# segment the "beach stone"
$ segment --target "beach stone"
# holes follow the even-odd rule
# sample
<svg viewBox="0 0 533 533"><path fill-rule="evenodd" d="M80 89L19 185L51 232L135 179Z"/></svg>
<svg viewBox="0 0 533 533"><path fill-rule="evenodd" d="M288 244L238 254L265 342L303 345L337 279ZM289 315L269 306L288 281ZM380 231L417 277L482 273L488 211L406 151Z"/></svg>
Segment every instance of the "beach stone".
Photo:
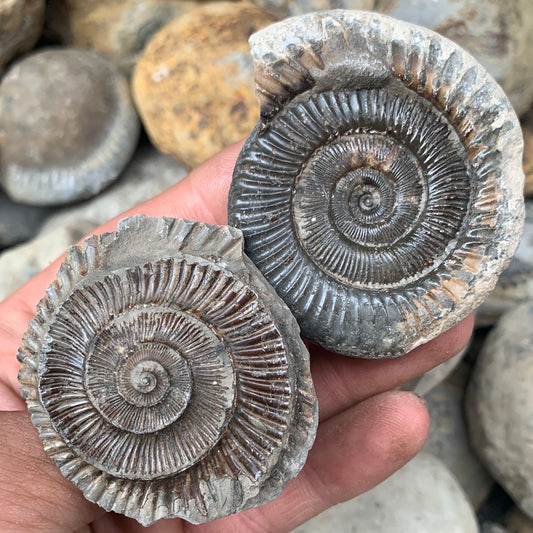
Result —
<svg viewBox="0 0 533 533"><path fill-rule="evenodd" d="M95 50L114 62L124 74L129 75L148 41L159 29L173 18L197 5L195 1L179 0L115 0L111 2L103 0L51 0L47 4L45 32L48 36L66 45Z"/></svg>
<svg viewBox="0 0 533 533"><path fill-rule="evenodd" d="M501 275L493 291L476 312L476 326L492 326L503 313L511 310L519 304L533 299L533 199L525 201L525 220L523 232L520 243L509 266Z"/></svg>
<svg viewBox="0 0 533 533"><path fill-rule="evenodd" d="M503 88L519 115L527 111L533 101L533 63L530 58L533 47L533 3L529 0L495 0L488 2L480 2L476 0L444 0L436 2L432 0L376 0L374 10L378 11L403 20L427 27L454 41L473 55L488 71Z"/></svg>
<svg viewBox="0 0 533 533"><path fill-rule="evenodd" d="M71 245L80 239L93 228L93 223L79 219L65 226L59 227L52 231L37 237L24 244L16 246L0 254L0 301L20 287L61 255Z"/></svg>
<svg viewBox="0 0 533 533"><path fill-rule="evenodd" d="M266 9L280 18L291 16L299 15L310 12L331 9L369 10L374 10L375 0L253 0L253 3Z"/></svg>
<svg viewBox="0 0 533 533"><path fill-rule="evenodd" d="M1 140L0 183L12 200L31 205L59 205L93 196L115 180L131 157L137 143L139 132L139 121L130 100L127 82L110 61L91 51L65 48L50 48L27 56L9 69L0 84L0 136Z"/></svg>
<svg viewBox="0 0 533 533"><path fill-rule="evenodd" d="M518 507L514 507L505 515L505 522L509 533L533 533L533 519L524 514Z"/></svg>
<svg viewBox="0 0 533 533"><path fill-rule="evenodd" d="M50 213L50 209L41 207L24 205L16 203L0 191L0 249L14 245L24 241L36 235L43 222Z"/></svg>
<svg viewBox="0 0 533 533"><path fill-rule="evenodd" d="M217 2L198 7L178 17L159 31L148 44L134 71L132 85L134 99L149 137L157 148L164 153L170 154L190 167L196 166L226 146L249 134L257 120L260 111L254 94L253 67L247 39L252 33L274 21L274 17L261 8L248 3Z"/></svg>
<svg viewBox="0 0 533 533"><path fill-rule="evenodd" d="M441 461L429 454L421 453L389 478L376 487L358 497L331 508L294 530L293 533L429 533L441 532L452 533L477 533L479 530L473 509L457 481Z"/></svg>
<svg viewBox="0 0 533 533"><path fill-rule="evenodd" d="M526 514L533 517L533 416L533 328L533 301L520 305L503 316L489 334L479 355L467 390L466 405L471 441L475 449L493 476Z"/></svg>
<svg viewBox="0 0 533 533"><path fill-rule="evenodd" d="M187 173L187 169L170 158L160 153L149 143L145 142L140 147L117 181L97 196L84 202L58 209L48 218L42 228L41 233L45 233L59 227L70 224L79 219L90 221L96 227L136 205L162 192L182 179Z"/></svg>
<svg viewBox="0 0 533 533"><path fill-rule="evenodd" d="M0 3L0 73L6 63L16 55L29 50L35 45L41 34L43 25L45 9L45 0L2 0Z"/></svg>
<svg viewBox="0 0 533 533"><path fill-rule="evenodd" d="M467 377L467 365L460 365L459 369L453 373L451 377L434 388L424 397L430 416L430 431L424 448L425 452L430 453L439 458L455 476L474 507L478 508L487 497L494 483L492 478L471 449L463 410L464 388Z"/></svg>

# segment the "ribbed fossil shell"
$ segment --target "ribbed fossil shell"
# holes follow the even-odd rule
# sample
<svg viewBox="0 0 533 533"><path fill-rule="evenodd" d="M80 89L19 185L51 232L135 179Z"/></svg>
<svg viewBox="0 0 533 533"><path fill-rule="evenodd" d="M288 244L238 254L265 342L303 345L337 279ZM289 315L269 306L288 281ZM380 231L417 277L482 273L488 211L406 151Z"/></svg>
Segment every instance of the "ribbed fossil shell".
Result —
<svg viewBox="0 0 533 533"><path fill-rule="evenodd" d="M72 247L25 334L19 353L21 389L46 450L67 477L81 489L87 498L108 510L122 513L147 525L161 518L181 517L198 524L272 500L302 467L316 430L316 401L310 376L308 354L298 335L298 326L289 311L242 252L242 237L238 230L185 221L138 216L123 220L115 233L89 238L81 247Z"/></svg>
<svg viewBox="0 0 533 533"><path fill-rule="evenodd" d="M261 119L242 150L236 166L229 201L229 219L245 236L245 250L297 317L305 336L339 353L367 357L395 357L406 352L452 326L479 305L509 261L518 241L523 215L522 139L517 119L504 93L472 57L444 38L428 30L377 14L338 10L290 18L255 34L250 40L255 61L257 95L261 104Z"/></svg>

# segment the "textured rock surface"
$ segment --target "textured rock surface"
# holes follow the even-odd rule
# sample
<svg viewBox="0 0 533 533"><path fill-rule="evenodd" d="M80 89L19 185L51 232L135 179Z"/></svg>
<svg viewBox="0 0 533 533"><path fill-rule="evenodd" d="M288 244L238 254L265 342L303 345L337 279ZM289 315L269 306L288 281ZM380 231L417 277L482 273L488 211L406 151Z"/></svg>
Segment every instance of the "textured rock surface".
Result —
<svg viewBox="0 0 533 533"><path fill-rule="evenodd" d="M3 0L0 4L0 72L2 71L5 64L18 53L24 52L32 48L39 38L41 34L43 24L45 8L45 0Z"/></svg>
<svg viewBox="0 0 533 533"><path fill-rule="evenodd" d="M432 454L440 459L454 475L474 507L478 508L488 495L495 482L474 454L469 442L467 429L463 411L464 386L467 376L466 368L462 365L450 378L436 387L430 392L425 397L431 421L428 439L424 447L424 451Z"/></svg>
<svg viewBox="0 0 533 533"><path fill-rule="evenodd" d="M526 217L523 232L520 243L509 266L501 275L495 288L476 313L476 325L481 326L493 325L503 313L512 309L518 304L533 299L533 200L528 200L525 204Z"/></svg>
<svg viewBox="0 0 533 533"><path fill-rule="evenodd" d="M40 207L23 205L14 202L8 197L0 191L0 249L25 241L34 236L38 231L44 220L50 212L49 209Z"/></svg>
<svg viewBox="0 0 533 533"><path fill-rule="evenodd" d="M526 177L525 188L525 196L533 196L533 108L522 118L522 129L524 140L524 172Z"/></svg>
<svg viewBox="0 0 533 533"><path fill-rule="evenodd" d="M100 0L50 0L47 5L46 20L46 32L50 37L58 39L64 44L97 51L112 61L126 74L130 74L146 44L155 32L174 17L190 9L196 5L194 1L179 0Z"/></svg>
<svg viewBox="0 0 533 533"><path fill-rule="evenodd" d="M63 48L52 48L28 56L11 67L0 83L0 136L2 140L2 157L0 161L0 183L11 198L22 203L41 205L56 205L90 197L111 183L119 174L132 155L138 139L139 127L138 119L132 106L126 81L109 61L94 52Z"/></svg>
<svg viewBox="0 0 533 533"><path fill-rule="evenodd" d="M533 4L528 0L494 0L483 2L475 0L282 0L255 0L255 3L273 11L279 16L296 15L322 9L359 9L379 12L432 29L454 41L473 55L504 88L518 114L524 113L530 106L533 101L533 64L530 59L533 42Z"/></svg>
<svg viewBox="0 0 533 533"><path fill-rule="evenodd" d="M478 533L478 527L473 510L459 485L453 476L439 460L428 454L421 453L399 471L376 487L354 499L334 507L296 529L292 533L442 533Z"/></svg>
<svg viewBox="0 0 533 533"><path fill-rule="evenodd" d="M124 211L164 191L185 177L187 171L184 167L168 157L160 153L147 142L140 147L117 181L97 196L82 203L58 209L47 219L42 228L41 233L45 232L80 219L91 221L95 227L118 215Z"/></svg>
<svg viewBox="0 0 533 533"><path fill-rule="evenodd" d="M285 305L243 253L242 235L234 228L166 218L150 218L140 215L121 220L115 232L94 236L69 250L54 282L39 305L19 350L21 390L46 450L65 476L83 491L85 496L109 511L122 513L148 525L162 518L180 517L194 523L204 522L268 502L280 494L287 481L299 474L315 436L318 410L309 368L309 354L299 336L298 325Z"/></svg>
<svg viewBox="0 0 533 533"><path fill-rule="evenodd" d="M374 9L398 18L427 27L451 39L472 54L491 74L502 86L518 114L524 113L530 106L533 101L533 64L531 60L531 51L533 47L533 3L528 0L492 0L488 2L480 2L476 0L447 0L436 2L429 0L376 0Z"/></svg>
<svg viewBox="0 0 533 533"><path fill-rule="evenodd" d="M487 338L477 361L468 390L466 405L472 443L489 470L522 510L533 517L533 416L533 328L533 302L528 302L517 307L503 316Z"/></svg>
<svg viewBox="0 0 533 533"><path fill-rule="evenodd" d="M93 223L81 219L77 219L64 226L59 227L24 244L9 249L0 254L0 300L2 300L29 280L65 252L68 247L80 239L94 227Z"/></svg>
<svg viewBox="0 0 533 533"><path fill-rule="evenodd" d="M246 3L218 2L199 7L177 18L158 32L149 43L134 72L132 83L134 99L150 138L158 149L177 158L192 167L197 165L224 147L248 135L257 120L258 108L253 91L253 71L248 42L250 34L273 21L272 16L256 6Z"/></svg>
<svg viewBox="0 0 533 533"><path fill-rule="evenodd" d="M522 136L520 126L508 99L479 63L449 40L420 27L372 13L337 10L290 18L262 30L250 38L256 73L256 90L261 106L261 118L237 160L228 202L228 220L245 233L246 251L294 313L306 337L337 353L372 358L400 356L456 324L482 303L509 262L518 243L523 216Z"/></svg>

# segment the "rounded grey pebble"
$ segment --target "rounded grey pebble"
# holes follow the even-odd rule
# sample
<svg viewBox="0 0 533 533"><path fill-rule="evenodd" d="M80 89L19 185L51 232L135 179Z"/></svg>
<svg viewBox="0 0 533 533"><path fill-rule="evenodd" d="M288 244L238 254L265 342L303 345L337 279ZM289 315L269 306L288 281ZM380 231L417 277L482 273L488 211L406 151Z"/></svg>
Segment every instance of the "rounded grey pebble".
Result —
<svg viewBox="0 0 533 533"><path fill-rule="evenodd" d="M127 82L112 63L94 52L65 48L50 48L28 56L11 67L0 84L0 136L2 140L0 164L0 184L12 199L22 203L38 205L58 205L90 197L96 194L116 179L134 151L139 135L139 121L131 102Z"/></svg>

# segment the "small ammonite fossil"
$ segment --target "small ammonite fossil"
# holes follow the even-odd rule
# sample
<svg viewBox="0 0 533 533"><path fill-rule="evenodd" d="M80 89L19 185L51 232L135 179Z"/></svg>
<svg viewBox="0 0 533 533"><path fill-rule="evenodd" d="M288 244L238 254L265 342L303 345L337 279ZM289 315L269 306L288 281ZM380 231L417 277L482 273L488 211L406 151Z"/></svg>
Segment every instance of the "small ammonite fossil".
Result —
<svg viewBox="0 0 533 533"><path fill-rule="evenodd" d="M378 14L337 10L286 19L253 35L250 40L255 63L257 93L261 106L261 118L239 156L229 197L229 222L243 231L247 253L295 314L305 336L338 353L373 358L398 356L427 341L459 321L482 302L516 249L523 218L523 172L521 166L522 138L516 116L502 90L472 57L450 41L431 31Z"/></svg>
<svg viewBox="0 0 533 533"><path fill-rule="evenodd" d="M22 365L19 377L21 389L45 448L67 478L77 485L88 499L108 510L122 513L148 525L161 518L180 517L198 524L270 501L280 493L285 483L301 470L316 432L317 406L310 374L308 353L298 334L298 325L287 308L244 254L242 236L236 229L174 219L137 216L122 220L116 232L88 238L80 247L72 247L29 326L18 355Z"/></svg>
<svg viewBox="0 0 533 533"><path fill-rule="evenodd" d="M14 64L7 71L0 85L0 184L11 198L17 202L36 205L58 205L87 198L96 194L115 180L131 157L137 144L140 127L138 118L132 104L127 81L109 60L92 51L61 47L54 47L30 54Z"/></svg>

